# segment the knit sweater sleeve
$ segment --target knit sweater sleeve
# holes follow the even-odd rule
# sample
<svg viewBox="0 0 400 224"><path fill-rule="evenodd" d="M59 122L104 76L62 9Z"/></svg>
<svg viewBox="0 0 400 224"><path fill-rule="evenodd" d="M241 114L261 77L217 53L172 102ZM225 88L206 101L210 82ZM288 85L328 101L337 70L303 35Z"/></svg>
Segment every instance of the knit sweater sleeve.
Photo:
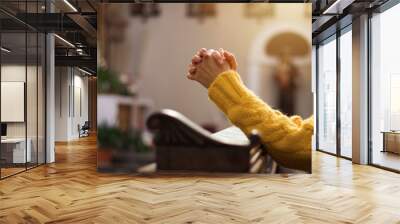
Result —
<svg viewBox="0 0 400 224"><path fill-rule="evenodd" d="M230 70L219 75L210 86L208 89L209 98L217 105L233 124L241 129L245 134L249 134L253 129L257 130L261 137L263 144L265 144L269 153L277 162L286 167L311 172L311 138L313 131L313 116L305 120L298 116L289 117L276 110L273 109L245 87L241 80L239 75L234 71Z"/></svg>

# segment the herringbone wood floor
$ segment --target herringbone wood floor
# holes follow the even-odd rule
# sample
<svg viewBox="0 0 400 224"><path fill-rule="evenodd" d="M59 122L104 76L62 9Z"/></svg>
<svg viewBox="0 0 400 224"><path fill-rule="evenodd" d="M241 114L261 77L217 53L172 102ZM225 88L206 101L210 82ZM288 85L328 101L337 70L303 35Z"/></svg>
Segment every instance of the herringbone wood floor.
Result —
<svg viewBox="0 0 400 224"><path fill-rule="evenodd" d="M87 138L81 141L57 145L57 163L40 167L7 179L0 181L0 223L180 223L390 223L400 223L400 175L367 166L352 165L350 161L336 158L316 151L313 156L313 175L275 175L271 176L229 175L200 175L196 176L186 175L156 175L146 176L97 174L95 165L96 155L94 138Z"/></svg>

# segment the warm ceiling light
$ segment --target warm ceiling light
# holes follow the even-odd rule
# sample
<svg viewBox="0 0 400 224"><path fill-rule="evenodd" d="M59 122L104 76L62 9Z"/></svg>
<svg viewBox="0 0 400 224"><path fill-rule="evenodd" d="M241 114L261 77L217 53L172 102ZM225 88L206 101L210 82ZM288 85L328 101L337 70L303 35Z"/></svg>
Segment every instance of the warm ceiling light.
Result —
<svg viewBox="0 0 400 224"><path fill-rule="evenodd" d="M7 53L10 53L12 51L6 48L2 47L1 46L1 51L3 51Z"/></svg>
<svg viewBox="0 0 400 224"><path fill-rule="evenodd" d="M78 67L78 71L79 70L84 73L90 76L93 75L91 73L85 70Z"/></svg>
<svg viewBox="0 0 400 224"><path fill-rule="evenodd" d="M78 10L67 0L63 0L65 4L69 6L74 12L78 12Z"/></svg>
<svg viewBox="0 0 400 224"><path fill-rule="evenodd" d="M60 36L56 34L53 35L63 42L69 46L73 48L75 48L75 45L65 39Z"/></svg>

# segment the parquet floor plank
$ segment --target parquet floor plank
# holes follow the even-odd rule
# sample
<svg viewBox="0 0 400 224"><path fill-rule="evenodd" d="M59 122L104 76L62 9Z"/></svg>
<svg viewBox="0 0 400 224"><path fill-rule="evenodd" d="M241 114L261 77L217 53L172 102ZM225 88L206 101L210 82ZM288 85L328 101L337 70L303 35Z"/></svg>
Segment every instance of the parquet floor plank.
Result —
<svg viewBox="0 0 400 224"><path fill-rule="evenodd" d="M318 152L313 152L313 174L289 175L200 174L155 174L139 175L105 174L96 172L96 142L94 136L65 144L56 144L56 163L42 166L0 181L0 223L163 223L375 223L400 223L400 175L372 167L353 164L349 161Z"/></svg>

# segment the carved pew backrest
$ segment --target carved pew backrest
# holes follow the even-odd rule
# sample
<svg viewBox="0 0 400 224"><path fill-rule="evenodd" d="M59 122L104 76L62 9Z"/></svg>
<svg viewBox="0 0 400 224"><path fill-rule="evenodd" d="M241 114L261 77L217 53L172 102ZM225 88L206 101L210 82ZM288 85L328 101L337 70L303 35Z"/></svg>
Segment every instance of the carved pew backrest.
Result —
<svg viewBox="0 0 400 224"><path fill-rule="evenodd" d="M255 131L247 138L243 135L235 135L231 137L225 135L213 134L202 128L181 114L175 111L166 109L152 114L147 121L147 125L149 129L153 134L153 141L156 151L156 162L158 170L185 170L215 172L263 172L264 160L265 152L262 147L259 135Z"/></svg>

